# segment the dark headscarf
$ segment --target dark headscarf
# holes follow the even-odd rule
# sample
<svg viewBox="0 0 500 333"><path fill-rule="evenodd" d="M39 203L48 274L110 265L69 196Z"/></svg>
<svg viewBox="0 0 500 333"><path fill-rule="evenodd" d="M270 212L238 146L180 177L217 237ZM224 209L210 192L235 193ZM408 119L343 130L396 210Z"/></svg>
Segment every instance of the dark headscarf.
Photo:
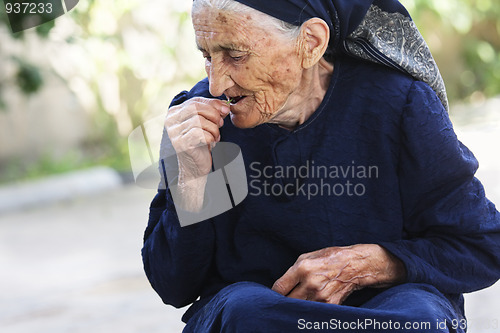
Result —
<svg viewBox="0 0 500 333"><path fill-rule="evenodd" d="M358 58L382 64L409 74L418 80L425 82L431 86L441 100L444 107L448 110L448 105L444 82L428 47L409 14L400 2L396 0L235 0L241 3L281 20L297 26L314 17L322 18L330 27L331 37L329 46L325 57L329 59L340 54L345 54Z"/></svg>

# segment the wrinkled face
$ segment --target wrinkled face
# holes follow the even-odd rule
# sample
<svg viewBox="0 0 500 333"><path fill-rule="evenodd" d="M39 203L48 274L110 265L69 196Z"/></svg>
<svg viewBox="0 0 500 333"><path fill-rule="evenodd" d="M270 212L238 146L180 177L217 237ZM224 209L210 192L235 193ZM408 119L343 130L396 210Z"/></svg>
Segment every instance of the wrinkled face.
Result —
<svg viewBox="0 0 500 333"><path fill-rule="evenodd" d="M216 97L223 95L234 100L231 104L231 119L235 126L242 128L253 127L271 120L278 113L288 108L287 102L291 94L299 87L302 74L302 64L296 42L290 40L276 32L259 25L259 14L246 14L242 15L203 6L192 14L197 43L206 60L205 66L210 85L210 93Z"/></svg>

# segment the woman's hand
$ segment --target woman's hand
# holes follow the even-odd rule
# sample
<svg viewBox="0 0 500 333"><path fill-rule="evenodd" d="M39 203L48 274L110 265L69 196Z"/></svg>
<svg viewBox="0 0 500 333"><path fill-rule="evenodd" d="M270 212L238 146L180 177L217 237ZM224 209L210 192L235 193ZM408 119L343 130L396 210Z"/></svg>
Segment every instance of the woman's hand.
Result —
<svg viewBox="0 0 500 333"><path fill-rule="evenodd" d="M220 139L220 133L219 128L223 126L224 119L230 112L229 106L222 100L197 97L169 109L165 121L165 127L171 142L177 154L179 167L178 186L182 209L193 211L199 211L203 204L204 190L206 183L206 177L211 170L212 162L211 149Z"/></svg>
<svg viewBox="0 0 500 333"><path fill-rule="evenodd" d="M403 282L406 275L404 264L381 246L373 244L361 244L347 247L332 247L301 255L293 266L279 279L274 284L272 289L277 292L288 297L334 304L342 304L353 291L368 287L386 287Z"/></svg>

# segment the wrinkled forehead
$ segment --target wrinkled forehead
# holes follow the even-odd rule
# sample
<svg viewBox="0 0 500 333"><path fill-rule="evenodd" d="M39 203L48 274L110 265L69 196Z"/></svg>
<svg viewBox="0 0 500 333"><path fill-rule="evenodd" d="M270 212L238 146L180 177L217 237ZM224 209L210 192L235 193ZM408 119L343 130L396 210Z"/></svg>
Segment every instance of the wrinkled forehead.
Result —
<svg viewBox="0 0 500 333"><path fill-rule="evenodd" d="M275 18L265 13L241 3L237 2L232 3L232 5L220 7L226 2L224 0L220 1L216 0L196 0L193 2L192 15L193 19L203 17L213 23L231 24L240 23L269 31L269 29L273 24L276 25Z"/></svg>
<svg viewBox="0 0 500 333"><path fill-rule="evenodd" d="M210 24L233 24L237 22L243 15L231 11L219 9L214 7L204 5L206 6L201 6L193 7L192 16L193 23L196 24L203 23L207 25Z"/></svg>
<svg viewBox="0 0 500 333"><path fill-rule="evenodd" d="M225 40L228 42L235 42L249 44L253 40L257 40L264 35L269 35L269 31L263 25L259 23L259 13L247 12L242 13L222 10L209 6L198 6L192 13L192 19L197 41L197 43L201 43L205 40Z"/></svg>

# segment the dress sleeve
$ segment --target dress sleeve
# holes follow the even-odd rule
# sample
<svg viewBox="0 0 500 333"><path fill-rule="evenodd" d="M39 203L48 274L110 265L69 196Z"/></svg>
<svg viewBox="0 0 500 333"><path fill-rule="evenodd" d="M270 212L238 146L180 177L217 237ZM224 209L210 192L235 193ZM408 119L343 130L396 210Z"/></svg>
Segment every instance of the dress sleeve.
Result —
<svg viewBox="0 0 500 333"><path fill-rule="evenodd" d="M144 236L142 255L145 272L152 286L166 304L170 304L176 307L182 307L194 302L200 295L202 289L211 272L214 250L214 231L212 221L205 221L189 226L181 227L171 194L168 188L168 182L163 177L157 193L150 206L149 220ZM186 100L187 93L183 92L174 98L172 105L179 104ZM161 150L165 149L165 130Z"/></svg>
<svg viewBox="0 0 500 333"><path fill-rule="evenodd" d="M399 170L400 192L404 217L404 239L396 242L389 242L380 244L402 260L407 268L407 282L425 283L433 285L445 293L460 293L471 292L492 285L500 278L500 215L493 204L485 196L483 186L474 176L478 166L478 162L470 151L457 139L447 113L433 91L423 82L414 82L410 90L402 118L401 135L402 139Z"/></svg>

